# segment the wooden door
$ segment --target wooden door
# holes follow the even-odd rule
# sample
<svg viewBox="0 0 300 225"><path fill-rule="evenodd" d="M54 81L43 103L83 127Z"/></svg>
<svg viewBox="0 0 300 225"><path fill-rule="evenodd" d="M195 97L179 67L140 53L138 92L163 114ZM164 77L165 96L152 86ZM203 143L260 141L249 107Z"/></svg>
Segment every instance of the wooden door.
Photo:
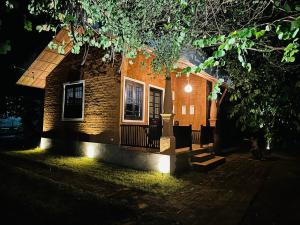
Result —
<svg viewBox="0 0 300 225"><path fill-rule="evenodd" d="M162 92L163 94L162 90L157 89L153 88L150 88L149 103L149 125L162 125L162 122L160 114L162 113Z"/></svg>

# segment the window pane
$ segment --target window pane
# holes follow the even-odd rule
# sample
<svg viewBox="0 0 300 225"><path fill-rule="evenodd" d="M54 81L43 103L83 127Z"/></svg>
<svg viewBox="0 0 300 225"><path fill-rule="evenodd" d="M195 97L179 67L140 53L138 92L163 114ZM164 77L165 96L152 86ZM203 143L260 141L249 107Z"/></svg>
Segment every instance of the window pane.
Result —
<svg viewBox="0 0 300 225"><path fill-rule="evenodd" d="M143 98L144 94L143 92L144 90L143 85L129 80L125 80L125 95L124 114L124 119L131 120L142 120L143 118Z"/></svg>
<svg viewBox="0 0 300 225"><path fill-rule="evenodd" d="M83 83L77 83L75 84L69 84L65 85L65 90L64 88L65 94L64 109L64 113L63 118L70 119L82 118L83 106Z"/></svg>

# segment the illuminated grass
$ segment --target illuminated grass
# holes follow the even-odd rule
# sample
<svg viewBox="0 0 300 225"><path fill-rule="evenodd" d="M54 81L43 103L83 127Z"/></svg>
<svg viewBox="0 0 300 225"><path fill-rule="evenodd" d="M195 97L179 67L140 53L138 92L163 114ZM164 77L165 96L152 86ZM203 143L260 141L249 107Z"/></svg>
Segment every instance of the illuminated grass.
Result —
<svg viewBox="0 0 300 225"><path fill-rule="evenodd" d="M151 192L163 194L167 194L175 191L185 186L185 182L172 176L167 175L156 172L149 172L133 170L133 169L124 168L100 162L98 160L85 157L74 157L53 155L46 152L42 150L37 148L32 150L20 151L8 152L7 154L25 158L33 159L51 165L59 167L59 168L68 169L81 174L86 174L100 180L116 184L125 186L131 188L142 190L147 192Z"/></svg>

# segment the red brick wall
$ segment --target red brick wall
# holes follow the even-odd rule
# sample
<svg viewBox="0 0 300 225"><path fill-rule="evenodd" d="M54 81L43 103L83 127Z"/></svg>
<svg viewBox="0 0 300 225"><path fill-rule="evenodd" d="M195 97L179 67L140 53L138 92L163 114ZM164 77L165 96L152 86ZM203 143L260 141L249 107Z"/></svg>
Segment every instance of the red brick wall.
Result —
<svg viewBox="0 0 300 225"><path fill-rule="evenodd" d="M68 55L58 67L47 77L45 91L44 119L43 130L46 136L54 136L62 138L78 138L87 141L118 144L119 140L120 90L120 64L116 62L114 65L103 62L101 58L102 54L100 50L92 49L87 58L83 71L82 78L85 82L84 120L79 122L71 121L62 121L61 116L62 110L63 88L63 83L78 80L80 74L78 69L82 59L82 55Z"/></svg>

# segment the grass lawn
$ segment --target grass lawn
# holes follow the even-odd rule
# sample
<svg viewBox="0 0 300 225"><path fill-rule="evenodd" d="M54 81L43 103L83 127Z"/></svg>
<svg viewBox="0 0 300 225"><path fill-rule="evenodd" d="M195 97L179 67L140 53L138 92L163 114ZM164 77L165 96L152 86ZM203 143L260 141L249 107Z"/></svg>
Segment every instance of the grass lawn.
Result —
<svg viewBox="0 0 300 225"><path fill-rule="evenodd" d="M124 168L101 162L98 160L85 157L75 157L55 155L37 148L35 149L20 151L11 151L6 153L6 154L38 161L53 166L64 169L67 169L83 175L88 175L92 177L103 181L128 187L148 192L151 192L166 195L184 187L187 182L169 175L161 174L157 172L149 172L133 170L133 169Z"/></svg>

